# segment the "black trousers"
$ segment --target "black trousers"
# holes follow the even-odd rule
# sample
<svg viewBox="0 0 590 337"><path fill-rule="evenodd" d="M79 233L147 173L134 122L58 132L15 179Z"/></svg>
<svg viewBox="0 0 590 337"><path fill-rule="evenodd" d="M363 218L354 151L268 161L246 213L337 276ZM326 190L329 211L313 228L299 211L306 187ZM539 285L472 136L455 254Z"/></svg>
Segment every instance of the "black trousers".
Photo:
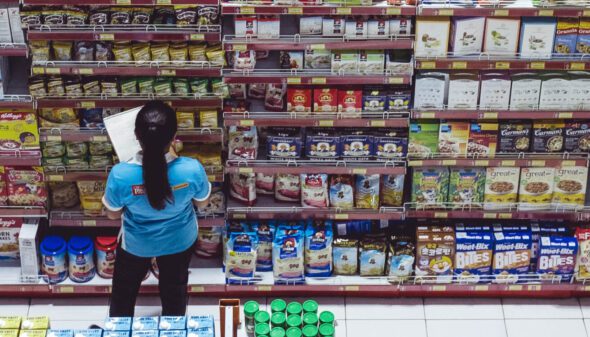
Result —
<svg viewBox="0 0 590 337"><path fill-rule="evenodd" d="M135 305L140 286L151 265L151 258L138 257L122 249L119 244L116 255L110 310L110 317L134 316ZM156 258L159 269L159 289L162 306L162 316L182 316L186 315L187 299L188 269L192 254L192 245L188 250L175 254L161 256Z"/></svg>

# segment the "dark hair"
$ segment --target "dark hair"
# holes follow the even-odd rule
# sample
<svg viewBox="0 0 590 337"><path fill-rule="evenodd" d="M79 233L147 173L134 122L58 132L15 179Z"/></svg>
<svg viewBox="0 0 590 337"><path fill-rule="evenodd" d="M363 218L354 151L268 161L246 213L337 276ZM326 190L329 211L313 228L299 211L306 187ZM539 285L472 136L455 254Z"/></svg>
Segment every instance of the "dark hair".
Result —
<svg viewBox="0 0 590 337"><path fill-rule="evenodd" d="M142 158L144 187L150 204L154 209L161 210L165 208L167 202L173 202L173 197L172 192L168 178L166 154L169 150L169 146L177 130L177 120L176 115L173 109L162 101L156 100L146 103L138 113L135 124L135 133L143 151L143 160Z"/></svg>

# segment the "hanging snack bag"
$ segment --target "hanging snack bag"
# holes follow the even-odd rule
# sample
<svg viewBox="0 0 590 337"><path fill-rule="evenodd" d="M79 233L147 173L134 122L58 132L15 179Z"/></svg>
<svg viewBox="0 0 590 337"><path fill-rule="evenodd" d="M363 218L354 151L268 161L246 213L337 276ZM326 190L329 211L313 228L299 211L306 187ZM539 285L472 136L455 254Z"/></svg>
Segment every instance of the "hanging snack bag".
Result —
<svg viewBox="0 0 590 337"><path fill-rule="evenodd" d="M221 247L222 227L202 228L200 227L198 231L198 237L197 242L195 248L195 255L202 257L213 257L218 256Z"/></svg>
<svg viewBox="0 0 590 337"><path fill-rule="evenodd" d="M515 283L519 281L519 275L525 275L529 273L530 267L531 252L532 244L530 231L505 231L494 233L495 242L493 262L493 273L495 276L495 282L502 283Z"/></svg>
<svg viewBox="0 0 590 337"><path fill-rule="evenodd" d="M233 67L234 65L234 70L240 71L241 70L254 70L256 63L256 52L253 50L248 50L244 51L235 51L234 58Z"/></svg>
<svg viewBox="0 0 590 337"><path fill-rule="evenodd" d="M357 208L366 209L379 209L379 192L380 178L379 174L375 174L371 175L356 175L355 194L355 204Z"/></svg>
<svg viewBox="0 0 590 337"><path fill-rule="evenodd" d="M298 175L286 174L277 174L275 181L275 199L280 201L293 202L299 202L301 193L300 188L300 178Z"/></svg>
<svg viewBox="0 0 590 337"><path fill-rule="evenodd" d="M103 214L103 209L102 198L104 194L106 185L106 181L76 181L79 192L81 205L85 216L99 216Z"/></svg>
<svg viewBox="0 0 590 337"><path fill-rule="evenodd" d="M578 243L575 237L551 235L552 236L541 236L537 268L537 273L542 281L547 281L570 282L574 274L576 262L576 258L578 251Z"/></svg>
<svg viewBox="0 0 590 337"><path fill-rule="evenodd" d="M329 277L332 273L332 247L333 237L332 222L328 220L324 222L322 221L308 223L305 233L305 275L309 277Z"/></svg>
<svg viewBox="0 0 590 337"><path fill-rule="evenodd" d="M355 275L358 270L358 240L353 238L346 238L340 237L334 239L333 246L333 263L334 269L333 271L335 275Z"/></svg>
<svg viewBox="0 0 590 337"><path fill-rule="evenodd" d="M346 209L350 209L354 208L354 197L353 180L353 176L349 175L331 175L330 180L329 201L331 206L337 208Z"/></svg>
<svg viewBox="0 0 590 337"><path fill-rule="evenodd" d="M461 282L477 283L490 281L485 277L491 274L493 251L493 238L491 232L475 232L457 231L456 236L455 274Z"/></svg>
<svg viewBox="0 0 590 337"><path fill-rule="evenodd" d="M401 174L401 175L390 174L392 175L384 175L381 190L382 195L381 196L382 203L384 206L401 207L403 203L403 196L405 175Z"/></svg>
<svg viewBox="0 0 590 337"><path fill-rule="evenodd" d="M266 88L266 84L262 83L254 83L248 85L248 97L254 99L263 99L265 96Z"/></svg>
<svg viewBox="0 0 590 337"><path fill-rule="evenodd" d="M233 232L229 234L229 238L227 242L227 251L225 263L225 269L226 283L231 284L241 284L244 279L253 278L256 267L258 240L257 236L255 232Z"/></svg>
<svg viewBox="0 0 590 337"><path fill-rule="evenodd" d="M20 168L10 167L5 167L8 196L8 204L11 206L45 206L47 199L47 190L44 180L43 167Z"/></svg>
<svg viewBox="0 0 590 337"><path fill-rule="evenodd" d="M328 174L300 174L301 188L301 202L303 207L326 208L329 206L328 188Z"/></svg>
<svg viewBox="0 0 590 337"><path fill-rule="evenodd" d="M275 228L270 223L266 222L262 222L253 224L252 229L257 233L258 239L258 243L256 263L256 271L260 272L273 270L273 260L272 256L273 248L273 241L275 234Z"/></svg>
<svg viewBox="0 0 590 337"><path fill-rule="evenodd" d="M284 111L284 99L286 92L286 84L279 85L273 84L267 84L266 86L265 101L264 99L265 108L270 111Z"/></svg>
<svg viewBox="0 0 590 337"><path fill-rule="evenodd" d="M255 204L257 198L255 184L255 173L234 173L230 175L230 196L236 200L241 202L244 204L251 206Z"/></svg>
<svg viewBox="0 0 590 337"><path fill-rule="evenodd" d="M254 160L257 158L258 140L257 131L256 127L251 127L231 126L229 129L229 142L228 147L229 149L228 160Z"/></svg>
<svg viewBox="0 0 590 337"><path fill-rule="evenodd" d="M256 176L256 192L257 194L268 195L273 195L274 193L274 188L275 178L273 174L269 175L262 173L257 173Z"/></svg>
<svg viewBox="0 0 590 337"><path fill-rule="evenodd" d="M399 235L395 235L390 237L387 262L386 267L386 274L394 281L399 282L407 280L412 275L415 258L415 245L409 236Z"/></svg>
<svg viewBox="0 0 590 337"><path fill-rule="evenodd" d="M77 206L79 203L79 199L78 190L75 183L71 182L50 182L49 185L51 196L51 204L53 208L71 208Z"/></svg>
<svg viewBox="0 0 590 337"><path fill-rule="evenodd" d="M216 6L198 6L198 10L197 12L198 16L197 23L199 25L214 25L219 24L219 8Z"/></svg>
<svg viewBox="0 0 590 337"><path fill-rule="evenodd" d="M386 258L386 248L387 246L385 237L380 235L366 235L360 242L360 276L380 276L384 275Z"/></svg>
<svg viewBox="0 0 590 337"><path fill-rule="evenodd" d="M576 271L575 272L576 276L575 277L577 281L590 279L590 229L586 228L577 227L575 233L575 238L577 239L579 247L577 255Z"/></svg>
<svg viewBox="0 0 590 337"><path fill-rule="evenodd" d="M282 230L278 229L273 244L273 273L276 284L291 284L304 282L304 232L300 229L286 229Z"/></svg>
<svg viewBox="0 0 590 337"><path fill-rule="evenodd" d="M189 5L178 5L174 7L176 18L176 24L180 26L183 25L195 25L197 18L197 12L196 8Z"/></svg>

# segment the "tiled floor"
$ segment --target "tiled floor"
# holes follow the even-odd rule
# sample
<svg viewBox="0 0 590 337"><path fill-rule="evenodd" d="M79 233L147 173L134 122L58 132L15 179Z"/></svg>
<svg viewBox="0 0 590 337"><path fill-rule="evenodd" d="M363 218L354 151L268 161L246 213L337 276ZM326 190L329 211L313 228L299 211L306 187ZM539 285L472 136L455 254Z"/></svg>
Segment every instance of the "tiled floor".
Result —
<svg viewBox="0 0 590 337"><path fill-rule="evenodd" d="M590 337L590 299L490 299L398 298L394 299L378 298L341 298L337 297L325 298L316 298L320 305L320 310L330 310L335 313L337 320L336 337L448 337L467 336L490 337L552 337L557 336L580 337ZM0 299L0 315L50 315L53 328L83 328L96 323L100 324L108 312L108 298L75 298L71 299ZM212 314L218 319L218 300L214 298L198 298L194 297L189 300L188 314ZM155 297L139 297L136 309L138 315L159 315L159 299ZM273 298L252 298L263 304L264 309ZM245 337L244 329L241 329L238 337ZM301 297L286 300L303 300Z"/></svg>

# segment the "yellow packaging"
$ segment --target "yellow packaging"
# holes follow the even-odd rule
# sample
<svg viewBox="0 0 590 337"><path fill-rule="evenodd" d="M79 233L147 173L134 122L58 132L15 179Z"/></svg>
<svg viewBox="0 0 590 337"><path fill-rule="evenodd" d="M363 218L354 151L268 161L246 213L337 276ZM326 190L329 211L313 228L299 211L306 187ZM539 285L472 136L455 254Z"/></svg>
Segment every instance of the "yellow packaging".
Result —
<svg viewBox="0 0 590 337"><path fill-rule="evenodd" d="M0 337L18 337L19 333L18 327L17 325L16 329L0 329ZM19 319L19 325L20 323L20 317Z"/></svg>
<svg viewBox="0 0 590 337"><path fill-rule="evenodd" d="M33 112L0 112L0 150L11 151L17 150L40 149L38 129L36 117Z"/></svg>
<svg viewBox="0 0 590 337"><path fill-rule="evenodd" d="M555 168L554 190L551 202L553 206L560 207L568 206L572 207L578 205L584 205L588 174L588 170L586 167L578 166L571 167Z"/></svg>
<svg viewBox="0 0 590 337"><path fill-rule="evenodd" d="M517 203L520 172L520 168L516 167L489 167L486 171L486 175L484 195L484 209L489 210L493 210L502 209L510 207L510 204Z"/></svg>
<svg viewBox="0 0 590 337"><path fill-rule="evenodd" d="M147 43L137 43L132 46L131 51L132 51L133 59L138 62L147 62L151 61L151 56L150 45Z"/></svg>
<svg viewBox="0 0 590 337"><path fill-rule="evenodd" d="M65 123L74 121L78 119L77 115L73 108L51 108L47 109L41 109L40 116L50 121L57 123Z"/></svg>
<svg viewBox="0 0 590 337"><path fill-rule="evenodd" d="M521 169L519 195L520 209L525 210L539 210L548 209L552 200L554 185L555 169L548 167L526 167Z"/></svg>
<svg viewBox="0 0 590 337"><path fill-rule="evenodd" d="M77 186L79 190L80 197L80 201L85 215L90 216L98 216L102 215L103 206L102 202L102 198L104 194L106 183L105 181L77 181Z"/></svg>
<svg viewBox="0 0 590 337"><path fill-rule="evenodd" d="M46 337L47 331L48 330L43 329L39 329L35 330L31 329L32 330L21 330L18 336L21 337Z"/></svg>
<svg viewBox="0 0 590 337"><path fill-rule="evenodd" d="M211 111L200 111L199 114L199 124L201 127L212 128L217 128L218 126L218 120L217 111L213 110Z"/></svg>
<svg viewBox="0 0 590 337"><path fill-rule="evenodd" d="M131 44L127 42L122 42L118 43L115 43L113 47L113 53L115 61L126 61L128 62L133 61L133 55L131 47Z"/></svg>
<svg viewBox="0 0 590 337"><path fill-rule="evenodd" d="M170 47L169 52L171 61L176 62L184 62L188 60L189 58L189 52L187 43L174 43L176 44L171 44Z"/></svg>
<svg viewBox="0 0 590 337"><path fill-rule="evenodd" d="M151 57L152 61L159 61L163 62L166 61L170 61L169 51L169 47L168 43L156 43L158 44L153 44L151 48Z"/></svg>
<svg viewBox="0 0 590 337"><path fill-rule="evenodd" d="M443 122L440 123L439 131L438 152L441 154L449 156L464 156L467 152L467 146L469 138L470 126L469 122Z"/></svg>
<svg viewBox="0 0 590 337"><path fill-rule="evenodd" d="M222 50L220 45L215 45L217 46L213 46L206 49L205 54L209 62L214 63L218 65L224 66L228 66L227 65L225 61L225 52Z"/></svg>
<svg viewBox="0 0 590 337"><path fill-rule="evenodd" d="M177 118L177 124L179 129L186 129L193 128L195 127L194 122L194 113L192 112L184 112L178 111L176 112Z"/></svg>
<svg viewBox="0 0 590 337"><path fill-rule="evenodd" d="M181 154L183 156L194 158L200 161L202 165L206 167L215 166L222 166L221 151L221 146L214 144L185 144L183 150Z"/></svg>
<svg viewBox="0 0 590 337"><path fill-rule="evenodd" d="M38 330L42 330L41 331L49 329L49 317L47 316L38 316L36 317L29 317L23 320L21 326L21 330ZM21 337L22 335L22 331L21 332ZM32 337L34 336L30 336L28 337ZM45 336L44 333L43 336Z"/></svg>
<svg viewBox="0 0 590 337"><path fill-rule="evenodd" d="M19 329L21 324L22 318L19 316L3 316L5 317L0 317L0 330L0 336L5 336L2 334L2 330L7 329ZM0 171L0 175L4 173L4 168L3 167Z"/></svg>
<svg viewBox="0 0 590 337"><path fill-rule="evenodd" d="M190 44L188 47L188 51L189 57L191 61L197 61L204 62L208 61L208 60L205 54L206 49L206 45L204 44L198 43L200 44Z"/></svg>

